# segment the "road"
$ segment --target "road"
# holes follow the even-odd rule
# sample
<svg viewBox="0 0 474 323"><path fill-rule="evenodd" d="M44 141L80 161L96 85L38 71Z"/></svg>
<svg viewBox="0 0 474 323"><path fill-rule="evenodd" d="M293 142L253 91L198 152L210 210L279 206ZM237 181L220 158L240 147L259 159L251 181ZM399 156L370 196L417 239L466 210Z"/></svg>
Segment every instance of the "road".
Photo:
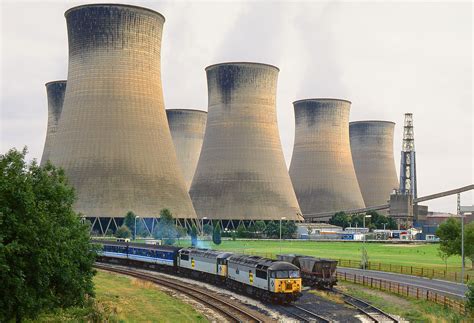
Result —
<svg viewBox="0 0 474 323"><path fill-rule="evenodd" d="M421 277L379 271L356 269L354 268L338 267L337 271L340 273L344 273L360 275L373 278L395 282L408 285L411 287L417 287L432 290L442 294L464 298L468 287L459 283Z"/></svg>

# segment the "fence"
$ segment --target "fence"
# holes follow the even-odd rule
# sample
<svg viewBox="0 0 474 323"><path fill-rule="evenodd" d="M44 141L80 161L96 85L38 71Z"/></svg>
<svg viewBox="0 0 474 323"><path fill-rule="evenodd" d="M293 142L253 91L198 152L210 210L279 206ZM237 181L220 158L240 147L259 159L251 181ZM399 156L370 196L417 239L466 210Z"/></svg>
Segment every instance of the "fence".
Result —
<svg viewBox="0 0 474 323"><path fill-rule="evenodd" d="M381 271L399 273L403 274L423 277L432 278L442 279L451 281L460 282L461 278L461 274L457 272L449 272L445 270L430 268L409 266L390 264L381 263L377 262L368 262L367 269ZM356 260L338 259L338 266L344 267L357 268L361 268L361 262ZM464 281L466 282L473 278L471 274L464 274Z"/></svg>
<svg viewBox="0 0 474 323"><path fill-rule="evenodd" d="M408 266L375 262L371 262L369 261L366 269L380 271L397 273L422 277L440 279L457 282L460 282L461 278L461 274L458 272L450 272L445 270L423 267ZM357 268L362 268L360 260L338 259L334 259L338 261L338 266L342 267ZM259 256L274 259L276 259L276 254L268 252L255 252L243 250L239 250L236 252L242 252L246 254ZM464 274L464 283L474 278L472 274Z"/></svg>
<svg viewBox="0 0 474 323"><path fill-rule="evenodd" d="M359 284L384 291L390 292L399 295L418 299L422 299L442 305L455 311L462 315L466 315L466 308L464 302L453 299L433 291L422 288L415 287L394 282L354 274L342 273L337 272L337 278L340 280L347 281L352 283Z"/></svg>

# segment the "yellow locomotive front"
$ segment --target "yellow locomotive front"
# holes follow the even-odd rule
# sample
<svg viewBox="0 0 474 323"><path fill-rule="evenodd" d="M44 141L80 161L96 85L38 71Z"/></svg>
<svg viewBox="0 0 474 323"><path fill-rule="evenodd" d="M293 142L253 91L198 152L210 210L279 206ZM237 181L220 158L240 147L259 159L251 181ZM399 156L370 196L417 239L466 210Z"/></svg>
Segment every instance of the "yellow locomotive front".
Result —
<svg viewBox="0 0 474 323"><path fill-rule="evenodd" d="M302 283L298 267L286 262L275 262L268 268L269 278L269 291L274 295L277 300L285 302L290 302L295 300L301 295Z"/></svg>

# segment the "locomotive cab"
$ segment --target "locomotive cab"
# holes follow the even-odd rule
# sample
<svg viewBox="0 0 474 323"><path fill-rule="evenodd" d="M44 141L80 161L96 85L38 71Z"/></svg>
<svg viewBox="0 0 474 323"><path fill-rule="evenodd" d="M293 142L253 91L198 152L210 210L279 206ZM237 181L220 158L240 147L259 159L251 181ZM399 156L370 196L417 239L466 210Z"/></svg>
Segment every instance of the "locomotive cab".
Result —
<svg viewBox="0 0 474 323"><path fill-rule="evenodd" d="M269 280L269 290L275 293L282 293L297 294L301 292L302 285L299 268L289 263L276 261L268 268Z"/></svg>

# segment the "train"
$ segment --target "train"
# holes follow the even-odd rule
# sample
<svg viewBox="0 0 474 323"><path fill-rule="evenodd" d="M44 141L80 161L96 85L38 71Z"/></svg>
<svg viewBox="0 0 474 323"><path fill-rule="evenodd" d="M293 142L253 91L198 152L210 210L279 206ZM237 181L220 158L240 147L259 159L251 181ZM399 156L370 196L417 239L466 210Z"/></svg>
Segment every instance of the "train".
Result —
<svg viewBox="0 0 474 323"><path fill-rule="evenodd" d="M103 246L98 253L98 261L156 270L224 286L231 290L249 295L268 302L281 304L293 302L301 296L302 281L298 267L286 261L274 260L257 256L250 256L221 251L191 247L183 248L171 246L150 245L126 242L94 241L92 242Z"/></svg>
<svg viewBox="0 0 474 323"><path fill-rule="evenodd" d="M285 254L276 256L278 260L291 263L300 269L301 276L303 285L306 286L316 287L324 289L332 289L337 283L336 271L337 267L337 260L328 259L302 255L292 254Z"/></svg>

